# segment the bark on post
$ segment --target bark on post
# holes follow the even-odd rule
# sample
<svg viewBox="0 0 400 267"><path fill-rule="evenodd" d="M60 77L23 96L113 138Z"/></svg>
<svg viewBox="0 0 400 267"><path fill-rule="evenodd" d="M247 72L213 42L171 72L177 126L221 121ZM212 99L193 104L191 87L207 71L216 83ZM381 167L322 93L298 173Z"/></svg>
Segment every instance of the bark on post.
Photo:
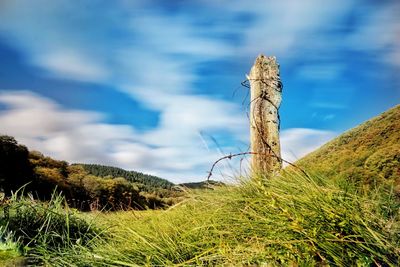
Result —
<svg viewBox="0 0 400 267"><path fill-rule="evenodd" d="M256 60L252 68L248 77L250 84L251 95L250 114L250 121L251 151L257 153L252 156L252 171L253 175L272 175L278 172L282 166L280 145L279 132L280 126L279 111L282 95L282 85L279 74L279 67L275 57L267 57L263 55L259 55Z"/></svg>

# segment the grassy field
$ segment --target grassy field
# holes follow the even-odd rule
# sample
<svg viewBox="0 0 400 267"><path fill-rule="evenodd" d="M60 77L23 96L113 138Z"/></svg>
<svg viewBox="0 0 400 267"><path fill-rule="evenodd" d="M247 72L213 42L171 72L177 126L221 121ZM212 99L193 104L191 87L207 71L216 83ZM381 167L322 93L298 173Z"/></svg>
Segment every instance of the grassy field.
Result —
<svg viewBox="0 0 400 267"><path fill-rule="evenodd" d="M19 246L15 251L25 256L27 262L38 264L42 263L54 266L171 266L256 265L269 264L273 266L289 265L312 266L318 265L363 266L398 266L400 259L400 236L399 203L391 192L376 190L364 195L352 191L350 186L339 185L315 175L311 177L296 173L287 173L272 179L259 178L236 186L219 187L212 190L192 191L187 200L167 210L137 212L133 211L102 213L82 213L62 208L62 197L56 196L51 203L45 204L17 197L9 204L8 219L2 218L2 225L15 224L8 241ZM17 221L22 222L18 226L23 230L17 231Z"/></svg>

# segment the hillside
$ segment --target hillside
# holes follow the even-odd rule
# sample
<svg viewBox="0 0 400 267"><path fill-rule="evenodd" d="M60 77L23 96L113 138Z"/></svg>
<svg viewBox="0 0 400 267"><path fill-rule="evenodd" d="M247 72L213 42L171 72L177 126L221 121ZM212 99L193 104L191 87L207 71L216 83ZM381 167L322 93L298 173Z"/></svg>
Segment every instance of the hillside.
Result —
<svg viewBox="0 0 400 267"><path fill-rule="evenodd" d="M145 187L146 191L154 191L155 188L171 189L174 184L167 180L162 178L151 175L141 173L141 172L132 171L128 171L120 168L95 164L77 164L75 165L82 166L89 174L101 177L105 177L110 176L113 178L122 177L130 182L142 184Z"/></svg>
<svg viewBox="0 0 400 267"><path fill-rule="evenodd" d="M298 161L296 164L325 177L339 180L344 179L348 180L358 185L362 188L367 189L371 185L394 185L396 193L400 195L400 104L376 117L369 120L353 129L346 132Z"/></svg>
<svg viewBox="0 0 400 267"><path fill-rule="evenodd" d="M224 183L219 181L209 180L210 181L193 182L183 183L178 185L180 186L191 189L207 189L212 188L216 186L222 186L226 185Z"/></svg>
<svg viewBox="0 0 400 267"><path fill-rule="evenodd" d="M173 189L174 184L162 178L132 171L127 171L119 168L99 165L79 164L71 165L67 162L58 160L48 157L37 151L30 151L24 146L19 144L13 137L0 135L0 191L9 196L23 186L25 193L31 192L34 197L41 200L50 200L55 190L62 192L71 207L84 210L104 209L108 210L131 209L161 208L178 202L183 193Z"/></svg>

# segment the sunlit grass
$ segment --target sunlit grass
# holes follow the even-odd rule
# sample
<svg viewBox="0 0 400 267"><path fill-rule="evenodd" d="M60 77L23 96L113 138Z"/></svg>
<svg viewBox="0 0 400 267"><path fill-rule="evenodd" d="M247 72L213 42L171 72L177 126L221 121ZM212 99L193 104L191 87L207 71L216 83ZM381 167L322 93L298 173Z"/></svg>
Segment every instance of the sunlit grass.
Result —
<svg viewBox="0 0 400 267"><path fill-rule="evenodd" d="M259 265L263 264L278 265L317 265L362 266L375 265L398 266L400 257L400 234L398 202L389 193L381 194L358 195L316 176L311 178L295 173L289 173L269 180L261 178L235 186L218 187L214 190L194 191L188 199L165 211L124 212L83 214L78 217L96 221L97 226L107 231L107 238L98 238L84 245L75 243L62 247L49 247L36 253L34 257L55 266L138 266L174 265L178 266L221 265Z"/></svg>
<svg viewBox="0 0 400 267"><path fill-rule="evenodd" d="M25 256L28 263L33 265L46 262L50 256L50 252L66 253L72 248L76 247L89 246L91 242L103 235L101 230L88 220L85 220L78 217L76 212L72 211L65 206L65 200L61 195L55 194L49 202L42 202L35 200L30 196L26 197L17 191L6 203L1 206L0 228L3 232L2 236L3 246L13 247L8 252L12 251Z"/></svg>
<svg viewBox="0 0 400 267"><path fill-rule="evenodd" d="M13 232L8 230L6 226L0 226L0 266L20 266L24 263L24 259L22 258L22 254L20 250L20 244L18 243L14 237Z"/></svg>

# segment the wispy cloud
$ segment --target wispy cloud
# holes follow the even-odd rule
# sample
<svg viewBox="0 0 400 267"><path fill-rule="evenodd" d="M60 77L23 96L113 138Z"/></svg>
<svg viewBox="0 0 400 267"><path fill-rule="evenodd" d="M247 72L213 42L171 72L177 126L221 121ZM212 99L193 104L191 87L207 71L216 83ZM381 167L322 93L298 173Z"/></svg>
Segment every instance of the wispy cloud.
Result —
<svg viewBox="0 0 400 267"><path fill-rule="evenodd" d="M41 55L36 56L35 61L37 65L42 67L49 71L51 75L55 75L64 79L71 79L81 81L102 81L107 79L109 74L106 69L99 65L95 65L91 59L85 58L85 55L80 55L73 51L64 50L60 49L61 50L54 53L49 53Z"/></svg>
<svg viewBox="0 0 400 267"><path fill-rule="evenodd" d="M352 48L356 48L358 50L373 53L380 57L375 60L381 60L392 64L400 68L400 46L398 45L400 33L400 21L398 17L400 13L400 1L389 1L386 5L369 5L361 6L356 10L361 26L356 28L355 31L348 35L345 44Z"/></svg>
<svg viewBox="0 0 400 267"><path fill-rule="evenodd" d="M334 132L322 130L302 128L295 128L282 131L281 137L282 149L282 157L290 162L294 162L309 153L313 151L328 141L334 138L338 134Z"/></svg>

